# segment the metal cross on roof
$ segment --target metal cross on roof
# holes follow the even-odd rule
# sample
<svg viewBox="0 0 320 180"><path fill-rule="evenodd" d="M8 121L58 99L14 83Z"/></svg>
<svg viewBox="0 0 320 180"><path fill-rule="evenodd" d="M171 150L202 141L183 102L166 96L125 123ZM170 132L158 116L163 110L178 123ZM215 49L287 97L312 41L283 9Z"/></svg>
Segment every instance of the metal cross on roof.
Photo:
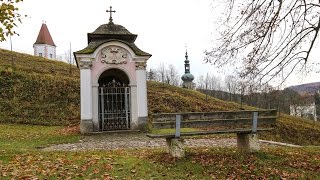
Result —
<svg viewBox="0 0 320 180"><path fill-rule="evenodd" d="M109 21L111 24L113 21L112 17L112 13L114 13L117 11L113 10L112 11L112 6L110 6L110 10L106 10L106 12L110 12L110 16Z"/></svg>

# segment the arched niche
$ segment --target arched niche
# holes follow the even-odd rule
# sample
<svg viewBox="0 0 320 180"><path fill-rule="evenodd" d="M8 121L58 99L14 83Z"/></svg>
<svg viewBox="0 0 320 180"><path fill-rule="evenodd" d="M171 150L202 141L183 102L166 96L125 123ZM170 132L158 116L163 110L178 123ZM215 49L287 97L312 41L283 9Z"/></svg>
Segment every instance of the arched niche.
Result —
<svg viewBox="0 0 320 180"><path fill-rule="evenodd" d="M99 87L103 87L118 86L126 87L129 86L130 82L129 78L125 72L119 69L113 68L105 71L101 74L98 80Z"/></svg>

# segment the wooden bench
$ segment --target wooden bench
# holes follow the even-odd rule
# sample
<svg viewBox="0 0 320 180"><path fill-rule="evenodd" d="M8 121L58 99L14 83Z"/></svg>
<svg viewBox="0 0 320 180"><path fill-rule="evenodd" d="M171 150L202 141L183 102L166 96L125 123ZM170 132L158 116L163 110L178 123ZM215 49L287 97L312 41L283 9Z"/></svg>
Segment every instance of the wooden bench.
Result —
<svg viewBox="0 0 320 180"><path fill-rule="evenodd" d="M253 110L231 111L207 112L176 113L160 113L151 115L151 123L153 129L175 129L175 133L161 134L156 134L150 133L146 135L151 138L166 138L168 152L174 157L182 157L185 155L184 140L180 137L187 136L192 136L216 134L235 133L237 134L237 147L242 151L256 151L260 149L257 132L272 130L275 125L277 117L277 110L271 109L266 110ZM195 128L197 131L187 132L181 132L181 128Z"/></svg>

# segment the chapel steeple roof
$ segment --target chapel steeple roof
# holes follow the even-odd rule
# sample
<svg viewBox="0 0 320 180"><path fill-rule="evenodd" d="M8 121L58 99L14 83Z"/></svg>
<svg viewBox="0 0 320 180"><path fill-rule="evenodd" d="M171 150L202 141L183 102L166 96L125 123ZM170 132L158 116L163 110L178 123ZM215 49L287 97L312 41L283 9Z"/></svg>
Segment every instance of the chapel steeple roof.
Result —
<svg viewBox="0 0 320 180"><path fill-rule="evenodd" d="M88 33L88 43L99 40L116 39L125 41L133 44L137 37L137 35L130 32L124 27L120 25L115 24L111 21L107 24L103 24L98 27L94 32L90 33Z"/></svg>
<svg viewBox="0 0 320 180"><path fill-rule="evenodd" d="M43 23L39 32L36 42L33 44L45 44L53 46L57 46L54 43L50 33L46 24L44 23Z"/></svg>
<svg viewBox="0 0 320 180"><path fill-rule="evenodd" d="M94 52L98 47L104 43L114 41L118 41L123 43L129 46L135 53L136 54L142 56L151 56L151 54L145 52L139 49L134 43L138 35L134 34L130 32L124 27L120 25L116 24L113 23L112 13L116 12L110 7L110 10L107 10L110 14L109 22L107 24L103 24L98 27L94 32L90 33L87 34L88 40L88 46L85 48L81 50L76 52L76 53L81 54L89 54Z"/></svg>
<svg viewBox="0 0 320 180"><path fill-rule="evenodd" d="M137 35L130 32L124 27L113 23L112 13L114 13L117 11L113 10L112 11L112 6L110 6L110 10L105 11L111 14L110 15L109 21L107 24L103 24L98 27L94 32L90 33L88 33L88 43L95 41L103 40L114 39L125 41L133 44L137 37Z"/></svg>

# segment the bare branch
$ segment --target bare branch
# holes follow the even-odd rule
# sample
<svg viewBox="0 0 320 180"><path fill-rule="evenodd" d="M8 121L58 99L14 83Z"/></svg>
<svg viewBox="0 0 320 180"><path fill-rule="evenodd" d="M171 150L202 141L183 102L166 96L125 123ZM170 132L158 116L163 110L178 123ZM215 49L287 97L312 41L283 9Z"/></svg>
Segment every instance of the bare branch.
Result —
<svg viewBox="0 0 320 180"><path fill-rule="evenodd" d="M270 0L252 0L246 4L241 1L237 1L231 0L229 5L230 9L230 15L227 22L233 22L233 24L227 24L223 27L226 29L220 33L222 37L216 47L206 52L206 56L205 61L218 66L223 66L231 64L238 66L235 68L240 69L240 76L267 82L274 78L285 69L289 75L297 69L305 67L315 46L315 42L319 35L320 21L320 1L312 0L300 0L286 1L280 0L276 1ZM233 16L236 12L234 7L240 7L239 11L241 16Z"/></svg>

